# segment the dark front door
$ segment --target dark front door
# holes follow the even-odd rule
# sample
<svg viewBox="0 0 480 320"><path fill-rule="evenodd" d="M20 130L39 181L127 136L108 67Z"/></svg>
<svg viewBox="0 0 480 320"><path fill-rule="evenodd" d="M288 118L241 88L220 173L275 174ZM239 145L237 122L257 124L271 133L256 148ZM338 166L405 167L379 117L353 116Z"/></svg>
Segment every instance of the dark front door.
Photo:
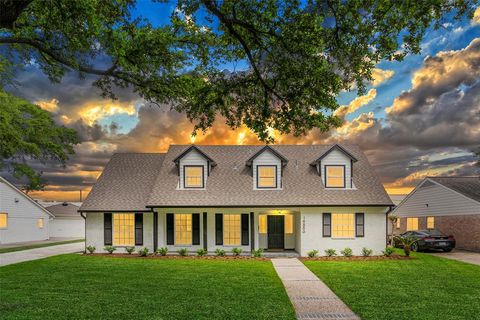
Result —
<svg viewBox="0 0 480 320"><path fill-rule="evenodd" d="M268 249L284 249L284 216L278 215L267 215L268 225Z"/></svg>

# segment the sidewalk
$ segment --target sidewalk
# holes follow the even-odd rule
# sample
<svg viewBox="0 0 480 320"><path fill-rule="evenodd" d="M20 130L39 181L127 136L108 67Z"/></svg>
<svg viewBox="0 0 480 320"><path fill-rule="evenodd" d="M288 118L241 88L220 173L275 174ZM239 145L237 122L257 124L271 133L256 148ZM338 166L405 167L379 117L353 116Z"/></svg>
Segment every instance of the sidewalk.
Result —
<svg viewBox="0 0 480 320"><path fill-rule="evenodd" d="M48 257L62 254L80 252L84 250L84 242L75 243L53 246L45 247L27 250L5 253L0 254L0 266L12 264L20 262L40 259Z"/></svg>
<svg viewBox="0 0 480 320"><path fill-rule="evenodd" d="M285 286L288 295L296 311L297 319L332 319L359 320L360 318L356 315L314 274L302 263L297 259L286 259L280 258L271 260L276 271Z"/></svg>
<svg viewBox="0 0 480 320"><path fill-rule="evenodd" d="M27 246L33 245L48 244L54 244L52 243L67 241L80 239L82 238L74 237L50 237L50 239L46 240L33 241L25 242L21 242L4 244L0 244L0 249Z"/></svg>

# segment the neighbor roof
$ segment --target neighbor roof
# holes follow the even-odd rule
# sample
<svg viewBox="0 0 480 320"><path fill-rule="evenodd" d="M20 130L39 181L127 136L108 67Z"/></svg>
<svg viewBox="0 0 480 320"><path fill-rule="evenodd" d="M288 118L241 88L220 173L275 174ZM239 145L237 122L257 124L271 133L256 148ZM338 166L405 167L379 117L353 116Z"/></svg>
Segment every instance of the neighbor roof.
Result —
<svg viewBox="0 0 480 320"><path fill-rule="evenodd" d="M332 145L276 145L270 147L290 161L283 169L282 190L254 190L250 168L245 165L246 161L263 148L262 146L197 146L200 150L214 159L218 165L210 172L207 181L206 190L178 190L178 173L173 160L191 146L179 145L172 145L169 149L152 190L147 205L151 207L177 207L274 206L314 206L337 205L393 205L385 190L365 156L358 146L346 145L341 147L359 161L353 163L353 180L356 190L333 190L325 188L315 169L310 163L332 148Z"/></svg>
<svg viewBox="0 0 480 320"><path fill-rule="evenodd" d="M146 206L148 198L159 172L165 157L163 153L150 154L140 153L121 153L114 154L88 196L78 211L138 211L147 210Z"/></svg>
<svg viewBox="0 0 480 320"><path fill-rule="evenodd" d="M79 206L73 204L68 202L64 202L64 203L57 204L45 207L50 212L56 217L75 217L80 216L79 211L78 213Z"/></svg>
<svg viewBox="0 0 480 320"><path fill-rule="evenodd" d="M469 176L471 177L428 177L428 179L432 180L467 197L472 199L480 203L480 176L474 176L476 177Z"/></svg>

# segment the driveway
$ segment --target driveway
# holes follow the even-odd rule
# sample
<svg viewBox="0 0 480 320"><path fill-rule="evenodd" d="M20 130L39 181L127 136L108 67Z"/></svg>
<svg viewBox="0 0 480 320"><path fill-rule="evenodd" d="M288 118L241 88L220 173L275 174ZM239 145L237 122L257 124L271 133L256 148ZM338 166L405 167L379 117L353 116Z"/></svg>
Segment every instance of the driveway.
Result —
<svg viewBox="0 0 480 320"><path fill-rule="evenodd" d="M84 242L75 243L53 246L33 249L0 254L0 266L8 265L25 261L35 260L62 254L80 252L84 250Z"/></svg>
<svg viewBox="0 0 480 320"><path fill-rule="evenodd" d="M454 251L446 253L431 253L432 255L445 258L461 261L468 263L479 265L480 265L480 253L467 251L459 250L454 250Z"/></svg>

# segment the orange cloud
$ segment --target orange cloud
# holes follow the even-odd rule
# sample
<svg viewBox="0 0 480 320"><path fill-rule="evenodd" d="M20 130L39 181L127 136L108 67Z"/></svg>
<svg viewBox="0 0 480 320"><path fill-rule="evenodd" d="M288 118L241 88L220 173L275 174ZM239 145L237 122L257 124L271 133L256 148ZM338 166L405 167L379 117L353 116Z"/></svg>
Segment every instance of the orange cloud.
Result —
<svg viewBox="0 0 480 320"><path fill-rule="evenodd" d="M374 68L372 74L373 81L372 83L374 87L378 86L382 83L386 81L392 77L395 73L393 70L385 70L378 68Z"/></svg>
<svg viewBox="0 0 480 320"><path fill-rule="evenodd" d="M368 104L369 103L374 99L375 99L377 93L376 89L370 89L366 95L361 96L357 97L353 100L347 105L339 107L337 110L335 110L334 114L343 119L346 115L351 113L355 111L361 107Z"/></svg>
<svg viewBox="0 0 480 320"><path fill-rule="evenodd" d="M43 100L35 101L34 103L39 106L43 109L49 112L54 113L58 111L58 105L59 101L56 99L54 98L49 101L45 100Z"/></svg>

